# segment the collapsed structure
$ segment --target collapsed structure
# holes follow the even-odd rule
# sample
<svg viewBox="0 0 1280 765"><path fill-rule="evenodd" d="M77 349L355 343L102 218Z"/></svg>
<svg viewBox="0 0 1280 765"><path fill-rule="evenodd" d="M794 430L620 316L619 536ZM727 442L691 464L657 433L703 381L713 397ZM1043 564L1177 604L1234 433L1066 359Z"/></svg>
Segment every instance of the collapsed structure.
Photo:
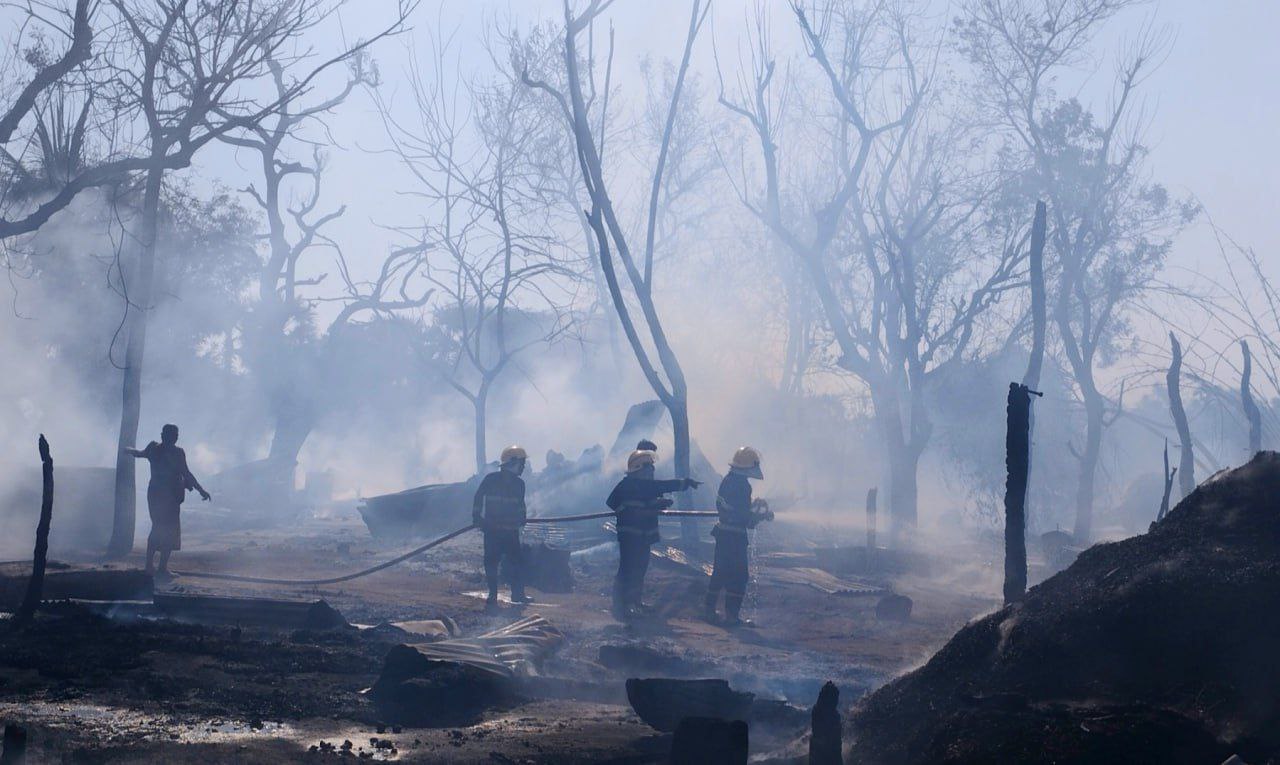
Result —
<svg viewBox="0 0 1280 765"><path fill-rule="evenodd" d="M620 466L628 452L642 439L654 439L667 413L659 401L648 401L631 407L613 444L607 452L600 444L587 449L574 461L548 449L543 470L525 476L531 512L538 515L565 515L603 510L605 498L621 473ZM420 486L394 493L365 498L359 510L372 536L381 539L422 538L468 524L472 499L483 475L476 475L464 481ZM714 507L714 489L721 476L694 443L692 447L691 472L705 485L692 492L694 505L706 508ZM581 527L555 530L601 541L608 537L600 527Z"/></svg>

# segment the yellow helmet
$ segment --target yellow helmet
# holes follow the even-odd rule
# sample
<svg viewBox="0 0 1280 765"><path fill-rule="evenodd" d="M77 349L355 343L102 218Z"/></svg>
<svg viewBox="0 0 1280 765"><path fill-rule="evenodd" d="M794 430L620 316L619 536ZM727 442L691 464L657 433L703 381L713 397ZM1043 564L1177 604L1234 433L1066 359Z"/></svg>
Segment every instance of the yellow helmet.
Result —
<svg viewBox="0 0 1280 765"><path fill-rule="evenodd" d="M656 452L649 450L638 450L630 452L627 462L627 473L635 472L647 465L652 465L656 464Z"/></svg>
<svg viewBox="0 0 1280 765"><path fill-rule="evenodd" d="M760 467L761 459L760 453L755 448L748 446L742 446L735 451L730 463L731 467L747 470Z"/></svg>
<svg viewBox="0 0 1280 765"><path fill-rule="evenodd" d="M517 445L511 445L502 450L500 457L500 464L504 465L517 460L527 460L527 453L525 449Z"/></svg>

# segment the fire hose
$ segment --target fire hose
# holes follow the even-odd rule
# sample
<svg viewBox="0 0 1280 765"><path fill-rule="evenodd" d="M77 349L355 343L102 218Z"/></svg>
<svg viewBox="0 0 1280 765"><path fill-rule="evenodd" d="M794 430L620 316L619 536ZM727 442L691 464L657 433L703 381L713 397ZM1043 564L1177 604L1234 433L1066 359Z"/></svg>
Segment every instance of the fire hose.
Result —
<svg viewBox="0 0 1280 765"><path fill-rule="evenodd" d="M192 578L212 579L259 584L291 586L315 586L335 584L360 578L388 568L420 555L471 530L478 528L474 523L436 538L419 547L392 559L363 570L340 576L321 579L282 579L246 576L212 572L173 571L176 575ZM616 517L614 512L600 512L569 516L529 518L526 523L543 524L582 521ZM714 511L676 510L663 510L659 515L671 517L715 517L719 514Z"/></svg>

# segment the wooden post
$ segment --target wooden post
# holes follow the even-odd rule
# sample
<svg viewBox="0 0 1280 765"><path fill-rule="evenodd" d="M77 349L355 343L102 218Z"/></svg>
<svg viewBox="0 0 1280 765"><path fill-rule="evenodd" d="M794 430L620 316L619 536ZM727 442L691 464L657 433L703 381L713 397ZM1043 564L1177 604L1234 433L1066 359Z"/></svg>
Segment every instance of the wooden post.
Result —
<svg viewBox="0 0 1280 765"><path fill-rule="evenodd" d="M33 558L33 569L24 598L14 618L15 624L24 624L32 620L41 600L47 558L48 538L51 520L54 484L53 479L53 464L48 443L42 433L38 440L38 448L42 464L42 499Z"/></svg>
<svg viewBox="0 0 1280 765"><path fill-rule="evenodd" d="M1025 505L1029 472L1031 395L1042 395L1019 383L1010 382L1007 400L1006 466L1007 470L1005 501L1005 570L1003 594L1005 605L1021 601L1025 595L1027 583L1027 566L1025 532L1026 524Z"/></svg>

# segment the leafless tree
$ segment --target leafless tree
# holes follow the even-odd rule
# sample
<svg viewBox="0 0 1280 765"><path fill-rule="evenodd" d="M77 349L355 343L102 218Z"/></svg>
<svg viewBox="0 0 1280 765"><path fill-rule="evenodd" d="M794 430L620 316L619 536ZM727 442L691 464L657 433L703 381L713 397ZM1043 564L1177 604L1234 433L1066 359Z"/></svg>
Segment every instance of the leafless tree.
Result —
<svg viewBox="0 0 1280 765"><path fill-rule="evenodd" d="M956 25L963 49L987 83L979 92L993 124L1005 130L1033 193L1047 201L1050 215L1048 238L1055 277L1049 300L1057 341L1085 413L1084 446L1071 448L1079 463L1074 534L1079 544L1090 541L1097 469L1104 429L1114 418L1113 405L1099 383L1098 368L1126 332L1126 309L1149 286L1167 254L1172 234L1195 214L1195 206L1173 200L1165 189L1147 180L1144 169L1143 120L1137 91L1158 60L1164 40L1145 30L1119 63L1114 92L1104 113L1096 115L1075 99L1058 97L1055 86L1058 73L1087 59L1090 43L1102 25L1136 0L968 0Z"/></svg>
<svg viewBox="0 0 1280 765"><path fill-rule="evenodd" d="M1249 436L1247 457L1257 452L1270 434L1272 439L1280 427L1273 402L1280 391L1280 317L1280 292L1271 281L1263 260L1253 249L1241 244L1210 222L1210 226L1217 240L1222 266L1220 278L1203 272L1196 277L1208 284L1208 294L1192 294L1182 289L1173 294L1182 304L1191 306L1195 324L1206 333L1226 341L1237 340L1242 354L1239 366L1225 351L1217 360L1227 366L1225 373L1205 368L1197 378L1202 392L1215 396L1238 380L1241 409ZM1154 306L1154 310L1168 310L1163 306Z"/></svg>
<svg viewBox="0 0 1280 765"><path fill-rule="evenodd" d="M487 466L487 418L492 387L526 349L553 342L574 327L573 292L576 270L553 226L559 189L548 189L539 165L532 161L547 133L547 114L532 91L514 78L500 76L489 82L463 80L447 65L447 44L437 36L433 41L434 57L428 69L415 61L408 70L413 117L398 119L392 105L376 97L391 151L414 180L414 188L404 193L423 205L422 220L418 225L396 227L430 252L424 273L435 289L434 322L428 334L433 360L448 383L471 403L474 415L474 457L477 473Z"/></svg>
<svg viewBox="0 0 1280 765"><path fill-rule="evenodd" d="M309 51L294 52L302 37L328 17L336 6L326 0L269 0L253 3L210 3L185 0L107 0L124 34L112 53L111 67L120 86L121 97L140 118L145 175L138 226L130 234L136 257L126 283L129 312L114 507L114 522L110 553L123 556L132 548L135 512L135 466L124 450L135 445L141 409L141 388L148 313L152 309L157 227L162 186L169 169L186 166L199 149L229 134L255 126L308 89L324 70L357 54L374 41L399 29L409 7L401 4L398 16L380 35L314 61ZM294 73L285 96L259 99L246 95L270 80L271 61Z"/></svg>
<svg viewBox="0 0 1280 765"><path fill-rule="evenodd" d="M527 158L535 167L543 192L549 200L555 200L564 220L560 229L564 241L586 254L584 273L589 274L593 290L592 301L580 309L578 322L585 326L602 317L610 355L606 363L617 369L624 363L620 327L600 262L594 233L587 216L586 201L573 133L571 112L566 109L567 103L538 92L540 99L528 105L546 112L534 118L544 131L533 144ZM550 84L550 89L562 93L566 91L563 61L563 31L546 23L523 35L510 31L501 31L488 41L487 49L502 76L526 88L533 79ZM585 101L590 112L598 98L607 103L607 94L601 93L593 76L587 80ZM602 135L615 135L613 112L601 109L598 129ZM507 66L500 65L501 54L505 54ZM589 363L596 363L594 355L588 354Z"/></svg>
<svg viewBox="0 0 1280 765"><path fill-rule="evenodd" d="M1255 401L1251 388L1252 368L1252 359L1247 340L1241 339L1240 344L1243 361L1240 382L1241 405L1248 423L1248 453L1251 457L1261 450L1262 421L1261 412Z"/></svg>
<svg viewBox="0 0 1280 765"><path fill-rule="evenodd" d="M528 84L550 94L569 118L582 177L591 205L586 217L592 230L601 267L622 329L648 384L669 413L673 425L675 476L689 478L691 450L687 384L684 372L669 341L653 297L653 269L660 204L674 128L679 113L692 50L709 8L700 0L693 0L683 53L672 86L651 183L642 252L634 252L627 228L623 224L607 182L604 161L607 136L599 126L607 122L609 88L612 76L613 36L610 31L599 108L593 113L586 94L597 92L583 83L595 83L594 23L612 4L613 0L593 0L577 15L565 1L564 63L565 69L564 91L547 81L526 77ZM630 305L616 266L622 264L629 293L638 309L639 322ZM682 525L682 542L691 544L696 533L693 523ZM579 37L585 33L588 38L588 56L579 53Z"/></svg>
<svg viewBox="0 0 1280 765"><path fill-rule="evenodd" d="M837 366L866 384L885 449L895 534L914 526L917 512L917 469L932 430L925 396L930 382L965 357L982 333L982 317L1002 293L1016 285L1024 238L1018 231L992 245L983 234L984 210L994 179L961 157L975 146L963 123L948 116L931 86L930 48L913 40L909 15L886 2L863 7L796 3L791 7L820 82L822 101L809 107L798 94L799 80L778 70L764 22L757 23L750 59L734 94L722 93L719 101L747 123L759 148L760 171L743 173L738 185L743 205L760 220L807 275L837 351ZM822 147L814 166L786 153L778 136L787 130L810 131ZM787 113L798 102L808 108L800 114Z"/></svg>
<svg viewBox="0 0 1280 765"><path fill-rule="evenodd" d="M94 80L87 72L94 57L95 2L76 0L71 10L33 0L22 5L20 30L32 39L17 38L11 41L34 71L25 82L6 83L14 95L0 113L0 153L9 176L1 203L5 212L0 215L0 240L34 232L85 189L118 182L147 165L144 159L134 156L109 157L98 163L83 163ZM57 55L49 50L48 34L66 40L65 48ZM27 162L32 154L41 178L36 183Z"/></svg>
<svg viewBox="0 0 1280 765"><path fill-rule="evenodd" d="M279 106L268 118L222 137L224 142L257 152L263 180L244 189L266 215L268 252L259 274L257 301L247 329L255 374L263 378L275 425L268 458L274 472L290 480L299 455L318 418L316 396L325 378L324 369L336 362L328 356L333 340L353 318L363 312L385 315L426 305L432 289L419 285L426 250L420 247L398 248L388 254L376 280L362 284L352 277L341 247L324 233L325 226L344 214L346 205L320 212L321 184L328 157L308 131L328 134L323 119L344 103L357 87L377 84L377 67L364 50L349 57L347 82L333 94L308 103L293 92L283 64L271 58L265 61ZM307 289L321 286L327 278L327 272L316 273L316 255L327 252L335 258L344 289L337 297L310 294ZM343 306L322 333L313 332L313 308L319 303L337 300ZM309 161L296 158L294 153L310 149Z"/></svg>

